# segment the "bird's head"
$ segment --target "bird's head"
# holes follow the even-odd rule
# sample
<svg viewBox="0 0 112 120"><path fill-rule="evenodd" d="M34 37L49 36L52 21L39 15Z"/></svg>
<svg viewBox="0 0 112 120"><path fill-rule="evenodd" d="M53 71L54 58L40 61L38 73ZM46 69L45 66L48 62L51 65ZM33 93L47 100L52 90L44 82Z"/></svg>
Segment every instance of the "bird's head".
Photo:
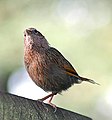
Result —
<svg viewBox="0 0 112 120"><path fill-rule="evenodd" d="M29 46L33 45L37 47L38 47L42 48L40 47L44 48L48 48L49 46L49 45L45 37L38 31L34 28L29 28L25 30L24 33L24 42L26 46L27 46L31 45Z"/></svg>

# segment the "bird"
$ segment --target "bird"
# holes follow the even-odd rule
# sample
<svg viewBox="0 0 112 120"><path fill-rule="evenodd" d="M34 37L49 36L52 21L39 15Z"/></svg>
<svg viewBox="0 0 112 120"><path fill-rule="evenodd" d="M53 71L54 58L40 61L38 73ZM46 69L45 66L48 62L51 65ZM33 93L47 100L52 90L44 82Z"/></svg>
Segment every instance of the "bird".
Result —
<svg viewBox="0 0 112 120"><path fill-rule="evenodd" d="M99 83L96 83L94 80L90 79L80 76L70 62L55 48L50 45L44 35L34 28L26 28L24 32L24 61L25 67L30 77L35 83L38 86L47 92L51 92L52 93L48 95L39 100L43 101L49 98L48 104L49 104L55 108L56 108L56 105L55 105L51 102L54 96L58 94L61 94L62 91L65 91L73 85L82 83L84 81L89 82L93 84L98 84L99 86Z"/></svg>

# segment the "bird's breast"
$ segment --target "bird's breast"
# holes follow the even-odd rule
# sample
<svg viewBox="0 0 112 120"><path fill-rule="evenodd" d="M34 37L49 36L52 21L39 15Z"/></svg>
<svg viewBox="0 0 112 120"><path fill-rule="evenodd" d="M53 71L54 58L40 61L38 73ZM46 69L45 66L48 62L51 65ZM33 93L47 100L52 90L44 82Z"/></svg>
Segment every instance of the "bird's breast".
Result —
<svg viewBox="0 0 112 120"><path fill-rule="evenodd" d="M44 75L43 70L44 65L43 67L44 63L43 65L44 60L42 55L41 55L37 52L29 50L28 52L28 50L24 52L24 58L25 66L29 75L34 82L39 86L41 87L44 83L43 82L43 77L44 79L43 73Z"/></svg>

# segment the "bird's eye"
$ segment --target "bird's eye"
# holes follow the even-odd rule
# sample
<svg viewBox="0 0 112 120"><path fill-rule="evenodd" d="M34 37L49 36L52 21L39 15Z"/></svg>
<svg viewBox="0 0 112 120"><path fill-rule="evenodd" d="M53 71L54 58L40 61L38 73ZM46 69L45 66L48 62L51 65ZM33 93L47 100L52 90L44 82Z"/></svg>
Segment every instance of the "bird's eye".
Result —
<svg viewBox="0 0 112 120"><path fill-rule="evenodd" d="M35 28L33 31L33 33L37 33L38 32Z"/></svg>

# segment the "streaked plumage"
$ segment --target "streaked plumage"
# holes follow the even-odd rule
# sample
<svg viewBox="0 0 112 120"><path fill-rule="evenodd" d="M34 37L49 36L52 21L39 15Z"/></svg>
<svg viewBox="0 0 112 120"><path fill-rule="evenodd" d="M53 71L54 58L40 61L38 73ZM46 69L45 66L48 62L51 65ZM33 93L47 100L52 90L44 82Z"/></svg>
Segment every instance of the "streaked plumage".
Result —
<svg viewBox="0 0 112 120"><path fill-rule="evenodd" d="M80 77L74 68L66 58L56 49L50 46L45 37L38 31L34 28L28 28L30 29L26 29L24 33L24 60L26 68L29 74L29 75L34 82L45 91L52 92L50 95L42 99L43 100L48 99L46 98L51 97L50 101L50 105L51 103L52 98L55 94L60 93L64 90L66 90L70 87L75 83L78 84L82 82L82 81L86 81L90 82L94 84L98 84L97 83L90 79Z"/></svg>

